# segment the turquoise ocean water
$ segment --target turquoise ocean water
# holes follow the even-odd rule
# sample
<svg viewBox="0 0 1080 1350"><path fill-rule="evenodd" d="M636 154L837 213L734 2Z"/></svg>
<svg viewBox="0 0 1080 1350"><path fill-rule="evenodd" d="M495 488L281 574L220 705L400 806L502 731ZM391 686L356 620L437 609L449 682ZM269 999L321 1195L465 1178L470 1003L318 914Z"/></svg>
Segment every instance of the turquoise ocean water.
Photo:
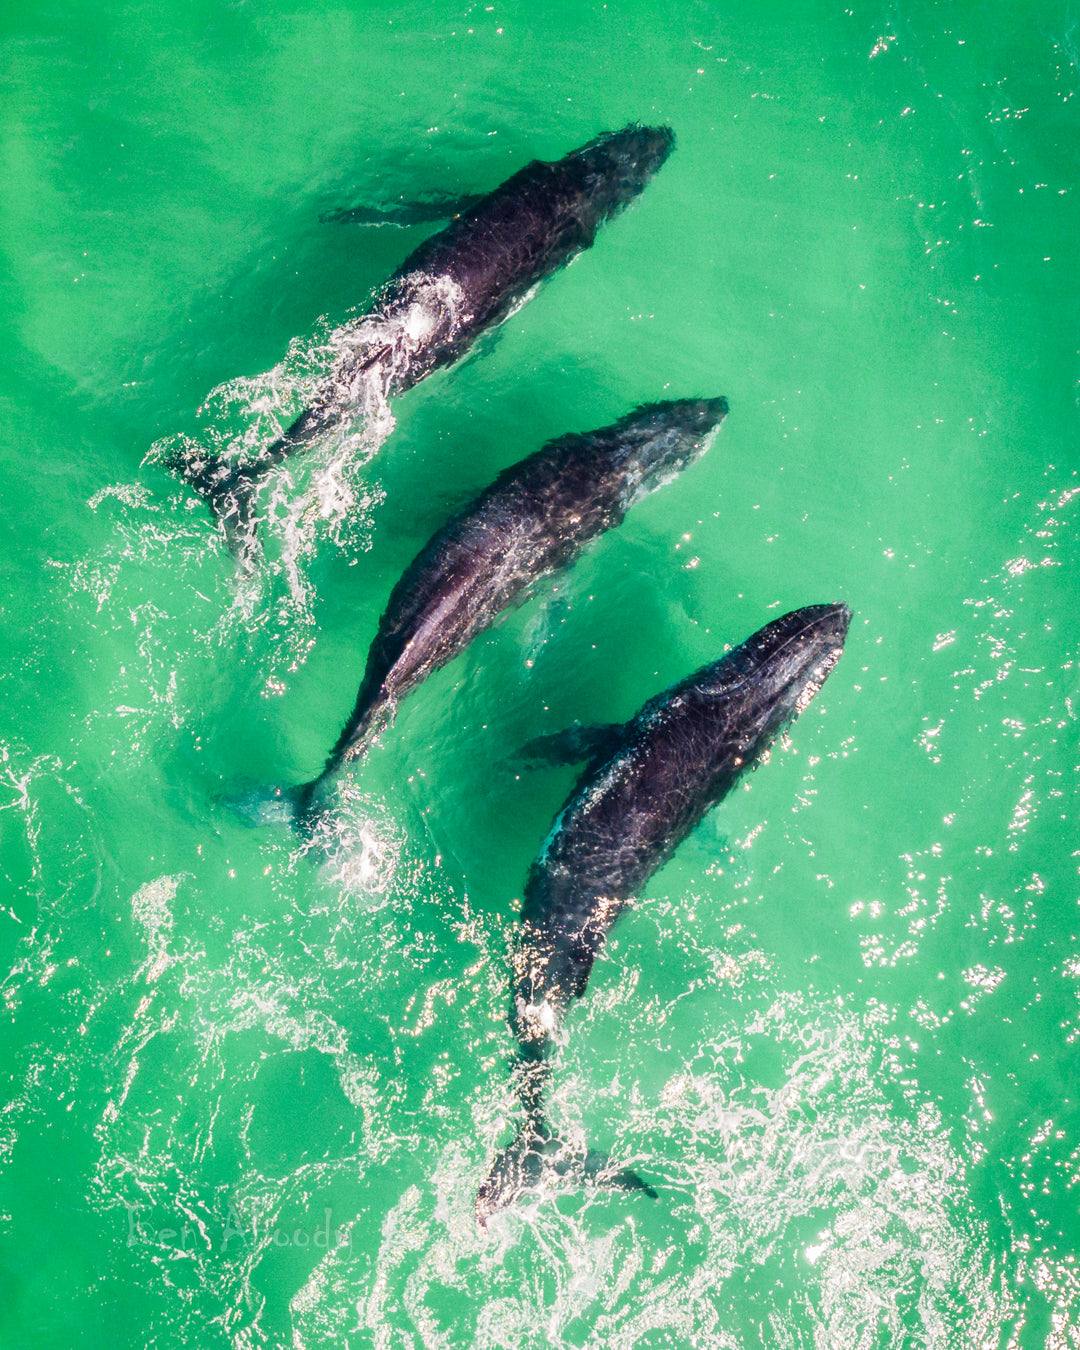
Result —
<svg viewBox="0 0 1080 1350"><path fill-rule="evenodd" d="M1080 844L1077 827L1080 211L1080 13L1073 4L580 3L87 5L67 2L8 9L2 22L0 512L4 660L0 664L0 1344L6 1347L580 1347L1074 1347L1080 1345ZM614 721L789 607L844 599L855 612L844 658L783 746L706 820L618 924L558 1054L552 1119L650 1178L660 1197L567 1192L532 1199L478 1231L472 1197L512 1128L507 950L525 875L576 773L524 770L515 749L572 721ZM432 229L320 224L333 207L490 189L532 157L553 158L630 119L673 126L678 149L635 205L465 361L395 400L389 424L325 446L276 480L263 570L241 587L206 510L156 459L182 436L215 448L266 443L305 401L331 332ZM330 855L320 862L280 823L251 828L229 802L253 787L311 777L352 705L368 644L394 580L433 530L504 468L557 434L604 425L643 400L721 394L732 412L710 453L420 689L345 787Z"/></svg>

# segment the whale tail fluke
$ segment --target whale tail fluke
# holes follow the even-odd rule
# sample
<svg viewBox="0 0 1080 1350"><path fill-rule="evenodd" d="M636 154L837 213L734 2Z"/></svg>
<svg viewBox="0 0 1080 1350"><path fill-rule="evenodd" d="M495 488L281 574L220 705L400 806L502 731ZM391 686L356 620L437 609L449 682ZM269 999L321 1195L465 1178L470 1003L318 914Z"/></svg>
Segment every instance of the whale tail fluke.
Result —
<svg viewBox="0 0 1080 1350"><path fill-rule="evenodd" d="M293 786L273 786L261 785L227 796L222 799L234 815L253 828L269 825L288 825L309 842L317 836L323 823L328 818L334 795L332 781L323 776L304 784Z"/></svg>
<svg viewBox="0 0 1080 1350"><path fill-rule="evenodd" d="M242 573L249 575L254 572L259 556L256 509L258 492L265 474L292 455L303 451L341 420L340 413L322 403L315 403L300 414L282 435L247 462L238 464L225 456L211 453L192 442L164 457L161 461L167 469L184 479L208 505L223 530L229 550ZM386 352L385 345L372 354L361 369L377 362Z"/></svg>
<svg viewBox="0 0 1080 1350"><path fill-rule="evenodd" d="M593 1150L581 1150L555 1136L542 1118L535 1117L528 1119L510 1146L497 1156L476 1197L475 1208L478 1225L484 1229L493 1215L512 1205L528 1192L551 1187L565 1188L590 1186L642 1192L652 1198L657 1198L657 1191L633 1170L618 1168L607 1155Z"/></svg>
<svg viewBox="0 0 1080 1350"><path fill-rule="evenodd" d="M296 831L305 838L312 839L318 834L322 823L328 818L334 795L333 777L324 773L317 778L293 788L290 792L292 811L291 823Z"/></svg>
<svg viewBox="0 0 1080 1350"><path fill-rule="evenodd" d="M551 1072L551 1061L541 1047L531 1047L522 1051L512 1070L518 1100L525 1113L525 1121L512 1143L497 1156L475 1199L475 1211L478 1224L483 1230L493 1215L510 1206L528 1192L548 1188L565 1188L590 1186L642 1192L656 1199L657 1192L634 1171L616 1167L608 1156L557 1137L547 1123L542 1104Z"/></svg>
<svg viewBox="0 0 1080 1350"><path fill-rule="evenodd" d="M291 787L262 785L222 798L234 817L251 827L288 826L299 836L306 849L314 847L317 853L331 846L334 834L331 810L334 795L331 783L316 779L309 783Z"/></svg>
<svg viewBox="0 0 1080 1350"><path fill-rule="evenodd" d="M290 828L300 837L306 848L314 847L316 852L330 848L335 833L331 815L334 792L332 782L317 779L299 786L279 786L262 784L224 795L220 801L236 819L250 827L285 826Z"/></svg>
<svg viewBox="0 0 1080 1350"><path fill-rule="evenodd" d="M255 507L262 465L236 465L224 457L206 452L196 446L190 446L169 456L164 462L165 467L185 480L208 505L223 529L229 550L242 573L249 574L254 571L258 555Z"/></svg>
<svg viewBox="0 0 1080 1350"><path fill-rule="evenodd" d="M335 751L328 759L321 773L309 781L293 786L259 786L225 799L232 812L251 826L287 824L308 843L325 843L332 832L331 815L337 795L337 780L343 763L357 759L364 752L378 727L365 725L364 732L349 743L349 753Z"/></svg>
<svg viewBox="0 0 1080 1350"><path fill-rule="evenodd" d="M238 794L225 797L224 802L236 816L252 827L260 827L270 824L294 824L297 816L297 788L260 786Z"/></svg>

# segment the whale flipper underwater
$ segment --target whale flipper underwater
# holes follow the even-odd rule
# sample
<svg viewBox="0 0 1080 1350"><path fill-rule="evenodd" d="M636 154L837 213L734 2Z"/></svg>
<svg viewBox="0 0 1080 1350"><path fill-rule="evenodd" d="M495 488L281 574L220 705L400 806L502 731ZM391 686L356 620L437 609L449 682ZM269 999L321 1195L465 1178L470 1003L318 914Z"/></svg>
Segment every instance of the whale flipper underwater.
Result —
<svg viewBox="0 0 1080 1350"><path fill-rule="evenodd" d="M489 488L439 530L409 566L393 590L368 655L367 666L353 710L318 777L294 791L297 821L310 831L323 810L335 776L344 764L361 756L374 736L388 723L401 697L455 656L506 609L522 599L532 582L571 565L593 538L618 525L635 502L672 478L704 452L729 409L725 398L707 400L676 400L641 407L603 430L561 437L502 473Z"/></svg>
<svg viewBox="0 0 1080 1350"><path fill-rule="evenodd" d="M550 1050L571 1002L582 995L609 928L639 888L760 757L784 725L804 710L840 657L851 616L845 604L804 607L775 620L720 659L651 700L621 730L616 748L591 762L558 816L526 882L520 934L514 957L514 993L510 1021L519 1048L514 1070L515 1090L526 1121L514 1141L496 1159L475 1200L479 1225L540 1183L561 1181L567 1169L578 1178L629 1189L650 1189L634 1173L613 1171L596 1153L570 1155L554 1141L544 1119L543 1095L550 1076Z"/></svg>
<svg viewBox="0 0 1080 1350"><path fill-rule="evenodd" d="M482 195L475 194L459 197L434 192L422 199L385 206L378 206L366 204L348 208L337 208L321 213L318 220L323 223L357 224L378 227L387 226L403 227L446 220L462 214L478 205L483 199Z"/></svg>
<svg viewBox="0 0 1080 1350"><path fill-rule="evenodd" d="M366 404L405 391L434 370L458 360L481 333L502 321L539 283L593 243L598 227L634 199L664 163L675 143L671 129L632 125L599 137L556 162L532 161L419 246L380 289L369 312L339 329L333 340L341 355L312 402L278 439L243 464L191 448L171 463L209 504L223 527L231 550L245 570L252 569L255 552L255 506L259 483L266 472L334 428L352 420Z"/></svg>

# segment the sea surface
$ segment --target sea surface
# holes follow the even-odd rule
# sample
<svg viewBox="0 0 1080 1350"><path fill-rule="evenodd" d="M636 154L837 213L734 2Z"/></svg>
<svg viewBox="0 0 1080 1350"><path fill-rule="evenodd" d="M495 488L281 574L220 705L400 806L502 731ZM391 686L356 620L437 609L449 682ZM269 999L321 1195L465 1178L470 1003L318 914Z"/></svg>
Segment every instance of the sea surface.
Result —
<svg viewBox="0 0 1080 1350"><path fill-rule="evenodd" d="M1080 12L1074 0L823 4L821 0L288 3L41 1L0 18L0 429L0 1344L7 1350L545 1347L856 1350L1080 1346L1080 602L1080 96ZM557 1051L552 1121L650 1180L659 1197L567 1189L534 1195L478 1229L474 1193L518 1125L509 1079L509 951L525 877L578 771L525 767L518 747L573 722L615 721L791 607L842 599L854 614L843 659L781 745L695 832L619 921ZM165 465L183 445L250 454L293 418L326 367L328 338L436 225L328 223L323 214L489 190L533 158L553 159L630 120L673 127L678 147L639 200L464 360L393 401L384 417L283 466L263 500L265 561L242 581L205 506ZM421 687L343 787L331 834L319 849L244 804L316 773L353 703L370 639L394 582L431 533L505 468L556 435L599 427L652 399L723 395L732 412L708 453Z"/></svg>

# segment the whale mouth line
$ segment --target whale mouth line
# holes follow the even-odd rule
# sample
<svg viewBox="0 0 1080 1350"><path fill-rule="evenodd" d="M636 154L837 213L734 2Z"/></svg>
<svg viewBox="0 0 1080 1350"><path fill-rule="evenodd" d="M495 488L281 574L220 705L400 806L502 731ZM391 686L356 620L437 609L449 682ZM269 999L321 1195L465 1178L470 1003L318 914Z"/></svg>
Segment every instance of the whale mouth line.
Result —
<svg viewBox="0 0 1080 1350"><path fill-rule="evenodd" d="M810 677L805 683L795 702L793 717L801 715L820 690L842 655L843 650L842 646L836 646L827 652L811 673Z"/></svg>

